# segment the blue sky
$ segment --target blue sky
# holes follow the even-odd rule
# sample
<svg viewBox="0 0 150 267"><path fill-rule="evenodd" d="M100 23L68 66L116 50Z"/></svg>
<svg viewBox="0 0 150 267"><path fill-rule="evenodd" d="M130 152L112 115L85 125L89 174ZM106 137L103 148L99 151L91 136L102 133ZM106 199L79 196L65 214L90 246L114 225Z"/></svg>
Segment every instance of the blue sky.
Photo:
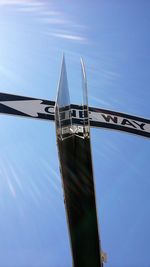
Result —
<svg viewBox="0 0 150 267"><path fill-rule="evenodd" d="M121 1L117 0L86 1L64 0L39 1L27 0L0 0L0 91L10 93L47 99L55 100L62 55L65 51L71 102L81 104L82 98L80 65L79 60L82 55L86 65L88 82L89 104L95 106L123 112L149 118L150 114L149 102L150 96L150 55L149 51L150 43L149 29L150 25L150 2L146 0ZM65 213L56 144L55 128L53 123L0 115L0 144L1 149L0 158L0 267L72 267L70 248ZM150 175L149 158L150 144L148 139L123 133L106 130L91 129L91 138L99 224L102 247L108 256L107 267L145 267L150 266L149 246L150 238L149 228L150 220Z"/></svg>

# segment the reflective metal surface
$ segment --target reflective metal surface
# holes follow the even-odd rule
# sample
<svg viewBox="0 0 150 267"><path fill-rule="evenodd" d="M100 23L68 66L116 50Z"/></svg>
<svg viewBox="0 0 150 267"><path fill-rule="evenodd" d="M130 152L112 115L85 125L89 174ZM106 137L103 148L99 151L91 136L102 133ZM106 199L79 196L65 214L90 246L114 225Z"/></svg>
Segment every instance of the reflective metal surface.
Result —
<svg viewBox="0 0 150 267"><path fill-rule="evenodd" d="M55 112L56 112L56 128L58 149L59 153L60 167L62 177L64 193L64 198L67 216L72 253L74 267L98 267L102 266L100 255L100 248L98 228L96 209L93 175L91 152L89 129L88 109L87 100L86 101L87 95L85 91L84 104L82 108L83 118L82 116L83 125L80 125L80 129L76 124L71 125L72 121L70 112L67 119L62 118L61 113L69 107L69 102L66 107L64 99L67 92L68 93L66 83L67 78L66 77L64 60L63 58L61 75ZM63 131L68 129L67 133ZM86 82L85 78L82 82ZM64 94L62 93L64 88Z"/></svg>

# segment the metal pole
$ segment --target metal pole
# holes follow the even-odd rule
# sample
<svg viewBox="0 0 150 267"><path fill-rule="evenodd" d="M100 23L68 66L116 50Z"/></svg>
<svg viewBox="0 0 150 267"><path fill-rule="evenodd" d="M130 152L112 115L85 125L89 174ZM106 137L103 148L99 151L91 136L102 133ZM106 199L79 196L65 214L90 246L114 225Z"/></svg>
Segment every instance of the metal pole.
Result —
<svg viewBox="0 0 150 267"><path fill-rule="evenodd" d="M69 100L70 97L63 95L67 93L67 80L66 76L65 63L63 58L61 75L55 112L56 126L57 140L62 180L63 184L65 205L66 209L71 245L73 260L73 267L102 267L99 237L98 228L95 197L93 175L91 152L90 141L90 137L87 131L84 118L83 121L83 125L78 127L78 125L73 125L69 102L65 103L65 99ZM84 110L85 106L83 106L83 117L84 115Z"/></svg>

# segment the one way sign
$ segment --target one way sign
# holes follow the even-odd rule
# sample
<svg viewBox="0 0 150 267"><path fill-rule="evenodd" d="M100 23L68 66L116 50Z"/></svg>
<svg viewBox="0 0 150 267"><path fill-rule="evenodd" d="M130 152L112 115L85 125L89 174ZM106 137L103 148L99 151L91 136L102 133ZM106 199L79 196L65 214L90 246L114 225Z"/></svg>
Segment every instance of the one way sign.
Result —
<svg viewBox="0 0 150 267"><path fill-rule="evenodd" d="M90 125L91 127L106 128L128 132L150 138L150 120L131 115L113 111L93 107L89 107L89 111L88 113ZM54 115L55 105L55 101L45 100L27 97L14 95L10 94L0 93L0 113L12 115L23 116L38 119L50 120L54 121L55 119ZM83 113L82 106L78 105L71 104L69 107L71 114L73 124L78 125L82 125L83 119ZM65 107L63 112L60 112L64 115L64 121L68 116L68 111Z"/></svg>

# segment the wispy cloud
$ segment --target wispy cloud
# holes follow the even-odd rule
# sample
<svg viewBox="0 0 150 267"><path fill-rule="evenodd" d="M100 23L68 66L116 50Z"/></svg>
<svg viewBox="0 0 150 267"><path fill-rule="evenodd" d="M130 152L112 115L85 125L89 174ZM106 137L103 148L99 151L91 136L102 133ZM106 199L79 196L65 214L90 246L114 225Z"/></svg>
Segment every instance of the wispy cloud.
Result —
<svg viewBox="0 0 150 267"><path fill-rule="evenodd" d="M47 7L46 6L45 2L30 0L0 0L0 6L10 6L17 7L19 11L29 12L34 11L40 11Z"/></svg>
<svg viewBox="0 0 150 267"><path fill-rule="evenodd" d="M81 36L81 35L72 34L68 33L57 33L53 32L55 33L47 33L48 35L53 37L60 38L66 40L78 42L83 43L85 43L83 44L87 43L87 39L86 38Z"/></svg>
<svg viewBox="0 0 150 267"><path fill-rule="evenodd" d="M0 4L1 6L14 5L20 5L33 4L32 0L0 0Z"/></svg>
<svg viewBox="0 0 150 267"><path fill-rule="evenodd" d="M63 14L59 11L58 11L50 10L51 11L44 10L46 11L42 11L41 14L43 17L47 17L47 18L51 16L60 16Z"/></svg>
<svg viewBox="0 0 150 267"><path fill-rule="evenodd" d="M60 25L68 23L67 22L67 21L59 16L60 17L51 17L50 19L50 17L42 19L42 23L43 22L47 24L62 24Z"/></svg>
<svg viewBox="0 0 150 267"><path fill-rule="evenodd" d="M56 7L55 2L51 3L46 2L43 0L44 1L30 0L0 0L0 6L11 6L16 7L19 12L23 12L36 14L36 18L39 22L44 24L47 25L56 25L56 27L60 26L60 30L59 28L55 31L47 33L47 35L65 40L74 42L82 44L86 44L87 43L87 39L83 36L83 32L84 26L72 21L63 13L59 11ZM62 32L62 25L66 30Z"/></svg>
<svg viewBox="0 0 150 267"><path fill-rule="evenodd" d="M88 94L89 98L92 100L97 104L97 103L105 106L110 107L112 106L109 102L102 99L100 99L97 97L90 94Z"/></svg>

